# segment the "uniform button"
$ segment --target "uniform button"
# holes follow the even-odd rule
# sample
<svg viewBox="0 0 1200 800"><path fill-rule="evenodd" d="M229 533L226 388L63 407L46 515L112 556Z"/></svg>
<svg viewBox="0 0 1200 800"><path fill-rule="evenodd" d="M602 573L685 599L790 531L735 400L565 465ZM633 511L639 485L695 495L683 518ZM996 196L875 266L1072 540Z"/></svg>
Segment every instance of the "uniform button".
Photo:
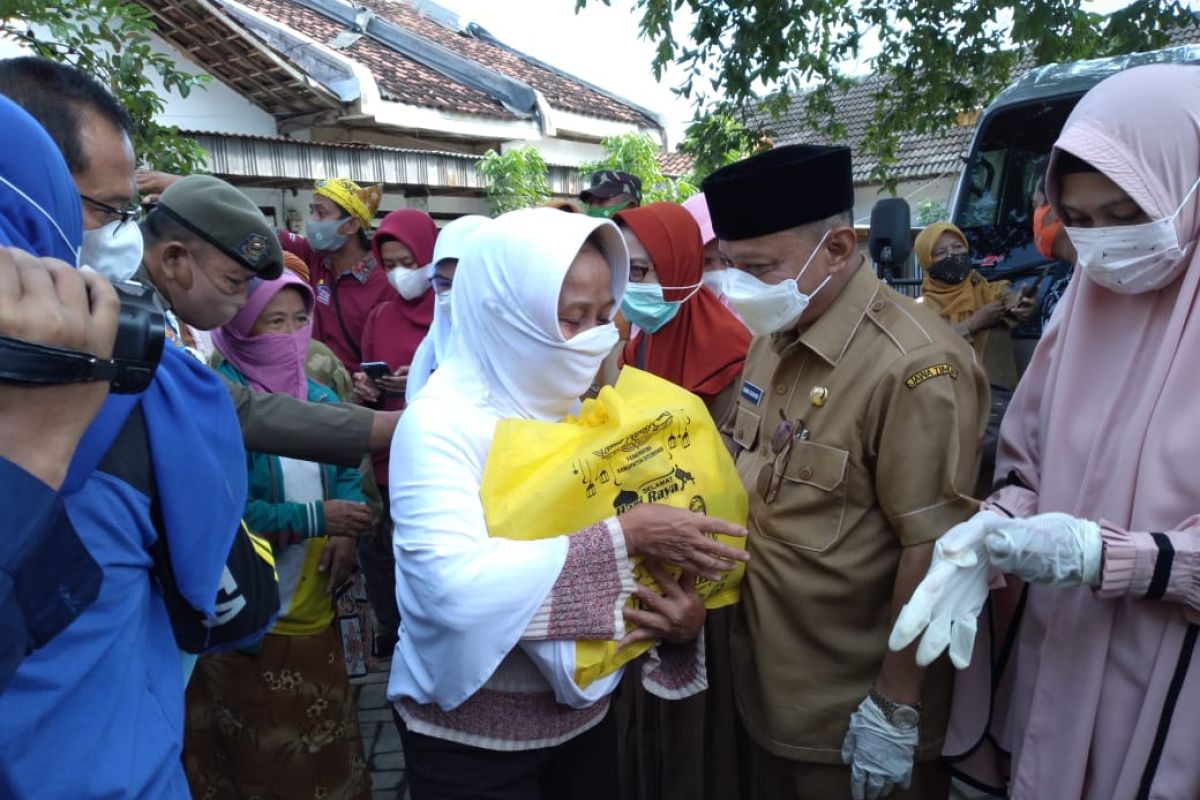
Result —
<svg viewBox="0 0 1200 800"><path fill-rule="evenodd" d="M877 301L871 307L873 312L879 312L883 310L885 305L884 301Z"/></svg>
<svg viewBox="0 0 1200 800"><path fill-rule="evenodd" d="M783 384L778 384L775 388L776 393L781 396L787 393L787 386Z"/></svg>
<svg viewBox="0 0 1200 800"><path fill-rule="evenodd" d="M800 478L803 480L810 480L812 477L812 470L809 466L804 466L800 471Z"/></svg>

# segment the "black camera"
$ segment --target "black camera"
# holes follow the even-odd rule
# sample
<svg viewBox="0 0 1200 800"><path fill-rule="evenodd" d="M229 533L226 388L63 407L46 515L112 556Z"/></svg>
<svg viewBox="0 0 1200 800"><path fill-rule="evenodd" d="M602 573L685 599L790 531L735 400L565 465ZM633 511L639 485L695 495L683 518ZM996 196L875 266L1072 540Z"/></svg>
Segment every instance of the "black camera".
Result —
<svg viewBox="0 0 1200 800"><path fill-rule="evenodd" d="M56 347L0 336L0 381L25 384L50 385L96 381L109 381L113 392L124 394L140 393L149 386L162 355L165 337L165 313L153 289L138 282L113 282L120 301L118 328L111 359L101 359L89 353Z"/></svg>

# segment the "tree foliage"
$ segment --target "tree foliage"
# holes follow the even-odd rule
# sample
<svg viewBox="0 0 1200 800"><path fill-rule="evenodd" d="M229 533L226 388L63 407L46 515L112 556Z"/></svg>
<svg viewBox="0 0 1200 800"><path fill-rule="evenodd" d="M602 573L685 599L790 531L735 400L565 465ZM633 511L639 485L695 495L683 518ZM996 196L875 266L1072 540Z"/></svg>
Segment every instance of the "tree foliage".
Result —
<svg viewBox="0 0 1200 800"><path fill-rule="evenodd" d="M502 214L510 211L543 205L551 196L547 175L547 166L539 151L530 144L500 153L490 149L476 166L477 172L489 183L485 192L494 214Z"/></svg>
<svg viewBox="0 0 1200 800"><path fill-rule="evenodd" d="M772 146L769 132L746 124L733 109L716 108L694 119L686 130L685 138L678 149L693 158L694 164L689 180L697 186L712 172Z"/></svg>
<svg viewBox="0 0 1200 800"><path fill-rule="evenodd" d="M0 0L0 37L25 45L37 56L74 65L106 84L128 111L135 122L134 148L145 165L171 174L188 174L204 167L205 151L192 139L182 136L176 126L163 125L155 119L165 108L165 100L149 76L156 75L164 89L186 98L196 88L204 88L209 78L179 70L170 56L153 50L151 36L156 29L149 10L129 0Z"/></svg>
<svg viewBox="0 0 1200 800"><path fill-rule="evenodd" d="M923 227L941 221L950 220L948 205L945 201L934 200L930 199L917 204L914 215L913 224Z"/></svg>
<svg viewBox="0 0 1200 800"><path fill-rule="evenodd" d="M649 135L637 133L628 133L603 139L602 143L607 153L606 157L598 161L581 164L578 169L581 176L588 176L604 170L617 170L627 172L640 178L643 186L643 201L647 203L659 201L681 202L697 192L696 187L686 180L677 180L665 176L657 158L658 146Z"/></svg>
<svg viewBox="0 0 1200 800"><path fill-rule="evenodd" d="M878 77L873 118L859 147L881 161L880 180L887 180L887 165L893 162L901 133L932 133L952 126L960 113L980 108L1011 80L1014 68L1027 53L1038 64L1156 49L1167 45L1171 31L1198 23L1195 15L1182 0L1133 0L1118 12L1104 16L1086 10L1082 0L726 0L632 0L641 17L640 33L658 44L653 66L658 79L673 61L685 77L676 92L694 101L700 110L719 99L742 111L761 108L777 116L798 96L806 125L833 140L845 134L832 115L840 94L852 81L846 66L869 53L868 65ZM671 25L686 11L693 24L687 41L676 41ZM576 0L577 11L590 1Z"/></svg>

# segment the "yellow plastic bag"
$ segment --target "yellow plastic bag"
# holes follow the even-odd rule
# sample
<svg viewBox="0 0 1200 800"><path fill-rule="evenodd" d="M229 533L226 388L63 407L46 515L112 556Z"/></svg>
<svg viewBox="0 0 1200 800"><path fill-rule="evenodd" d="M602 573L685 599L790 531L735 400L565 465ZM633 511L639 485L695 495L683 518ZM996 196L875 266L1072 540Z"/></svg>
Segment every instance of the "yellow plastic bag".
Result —
<svg viewBox="0 0 1200 800"><path fill-rule="evenodd" d="M646 502L685 508L741 525L747 522L748 499L732 460L704 403L688 391L643 371L625 367L614 387L604 387L596 399L584 402L579 417L553 423L506 419L497 425L480 489L489 535L513 539L539 539L575 532ZM639 643L618 653L616 641L578 641L576 648L576 681L582 688L647 651L653 643ZM699 577L695 586L710 610L738 602L744 565L740 564L716 583ZM654 588L655 582L638 562L635 574L639 581ZM744 539L715 536L730 546L744 547Z"/></svg>

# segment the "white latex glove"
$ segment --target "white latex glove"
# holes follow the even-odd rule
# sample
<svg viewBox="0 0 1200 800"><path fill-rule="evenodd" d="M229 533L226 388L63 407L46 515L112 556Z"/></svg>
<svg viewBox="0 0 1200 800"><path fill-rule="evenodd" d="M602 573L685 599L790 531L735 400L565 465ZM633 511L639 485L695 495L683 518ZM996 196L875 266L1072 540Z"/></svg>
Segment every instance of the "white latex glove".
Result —
<svg viewBox="0 0 1200 800"><path fill-rule="evenodd" d="M889 649L901 651L921 635L921 641L916 654L917 664L927 666L949 647L950 660L956 668L963 669L970 663L975 639L977 620L988 595L989 584L996 573L991 567L984 542L989 532L1006 518L991 511L982 511L951 529L936 542L928 572L899 614L889 640Z"/></svg>
<svg viewBox="0 0 1200 800"><path fill-rule="evenodd" d="M1046 513L1023 519L1006 519L991 529L985 540L992 564L1002 571L1027 581L1058 586L1099 585L1103 547L1099 524L1062 513Z"/></svg>
<svg viewBox="0 0 1200 800"><path fill-rule="evenodd" d="M843 762L851 767L851 787L854 800L872 800L888 796L897 785L907 790L911 783L914 750L919 740L919 727L908 730L901 730L889 722L875 702L867 697L850 717L849 729L843 743L841 755Z"/></svg>

